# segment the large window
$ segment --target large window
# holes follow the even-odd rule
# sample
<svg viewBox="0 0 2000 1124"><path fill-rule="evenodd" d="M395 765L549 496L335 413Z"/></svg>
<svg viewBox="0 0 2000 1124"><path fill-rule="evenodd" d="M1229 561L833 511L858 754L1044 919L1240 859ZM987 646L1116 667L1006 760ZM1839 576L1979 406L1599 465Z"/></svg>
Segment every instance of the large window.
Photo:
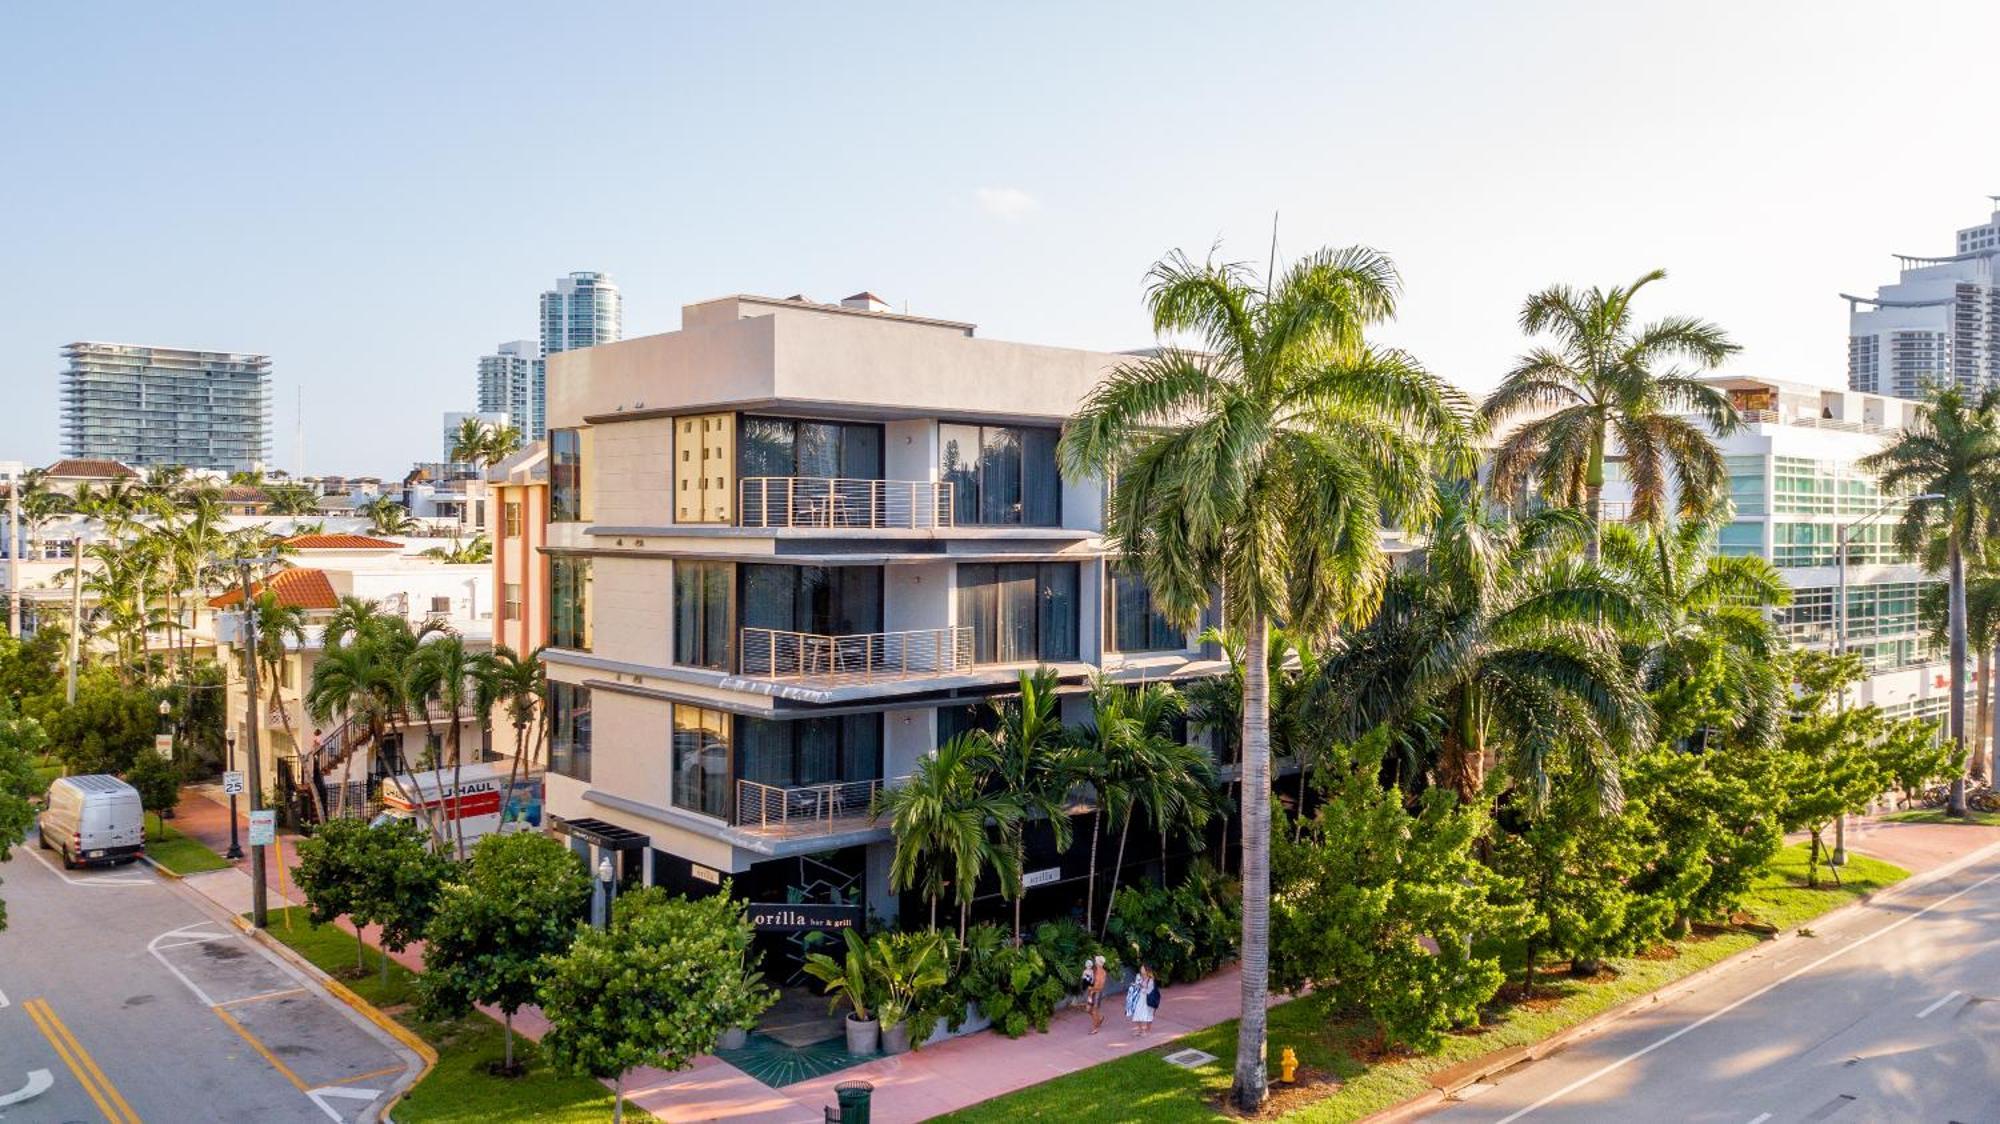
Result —
<svg viewBox="0 0 2000 1124"><path fill-rule="evenodd" d="M1006 563L1002 564L961 564L958 568L958 623L973 629L974 661L980 663L1048 662L1078 659L1078 566L1073 563Z"/></svg>
<svg viewBox="0 0 2000 1124"><path fill-rule="evenodd" d="M579 432L575 429L555 429L549 431L550 523L579 522L582 517L581 493L582 489L581 445Z"/></svg>
<svg viewBox="0 0 2000 1124"><path fill-rule="evenodd" d="M722 819L728 819L730 776L729 715L719 711L678 703L672 706L672 744L673 766L672 801L676 807Z"/></svg>
<svg viewBox="0 0 2000 1124"><path fill-rule="evenodd" d="M589 688L552 681L548 686L549 756L548 768L551 772L585 782L591 781L591 697Z"/></svg>
<svg viewBox="0 0 2000 1124"><path fill-rule="evenodd" d="M519 621L522 616L522 584L509 582L503 585L502 611L501 619L505 621Z"/></svg>
<svg viewBox="0 0 2000 1124"><path fill-rule="evenodd" d="M1107 650L1122 652L1177 651L1187 648L1187 636L1168 621L1154 601L1144 578L1136 572L1114 566L1109 574L1110 590L1107 599Z"/></svg>
<svg viewBox="0 0 2000 1124"><path fill-rule="evenodd" d="M519 501L509 501L502 504L502 517L501 538L519 538L522 533L523 504Z"/></svg>
<svg viewBox="0 0 2000 1124"><path fill-rule="evenodd" d="M790 787L875 780L881 778L882 720L879 713L782 721L745 717L736 719L738 766L741 779L778 787Z"/></svg>
<svg viewBox="0 0 2000 1124"><path fill-rule="evenodd" d="M744 478L769 477L881 479L883 470L882 428L876 424L823 422L768 417L744 416L741 421L738 455L739 475Z"/></svg>
<svg viewBox="0 0 2000 1124"><path fill-rule="evenodd" d="M590 651L592 630L588 603L591 580L591 564L589 559L570 556L556 555L551 558L551 581L549 642L553 647L584 651Z"/></svg>
<svg viewBox="0 0 2000 1124"><path fill-rule="evenodd" d="M1052 428L978 426L946 423L939 426L941 479L953 486L954 521L960 525L1004 525L1055 526L1060 524L1060 481L1055 456L1059 431Z"/></svg>
<svg viewBox="0 0 2000 1124"><path fill-rule="evenodd" d="M674 662L680 665L732 671L731 601L732 564L719 562L676 561L674 565Z"/></svg>
<svg viewBox="0 0 2000 1124"><path fill-rule="evenodd" d="M836 636L879 633L882 628L882 569L874 566L836 567L747 564L741 566L741 614L743 627Z"/></svg>

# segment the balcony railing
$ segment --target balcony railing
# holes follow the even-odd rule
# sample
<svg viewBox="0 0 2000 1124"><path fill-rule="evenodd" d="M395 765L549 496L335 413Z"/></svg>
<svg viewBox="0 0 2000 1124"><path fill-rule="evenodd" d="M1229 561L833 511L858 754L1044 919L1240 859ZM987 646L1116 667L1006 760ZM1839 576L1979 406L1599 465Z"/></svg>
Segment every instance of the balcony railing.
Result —
<svg viewBox="0 0 2000 1124"><path fill-rule="evenodd" d="M1872 435L1891 435L1900 432L1900 427L1871 422L1858 422L1820 417L1815 415L1787 415L1775 410L1761 409L1739 410L1739 418L1746 424L1767 424L1796 426Z"/></svg>
<svg viewBox="0 0 2000 1124"><path fill-rule="evenodd" d="M952 484L941 482L789 477L749 477L740 481L740 525L746 527L775 527L833 529L930 529L953 525Z"/></svg>
<svg viewBox="0 0 2000 1124"><path fill-rule="evenodd" d="M872 634L824 635L753 628L741 630L742 675L773 680L793 679L831 685L869 682L962 672L973 667L973 632L968 626Z"/></svg>
<svg viewBox="0 0 2000 1124"><path fill-rule="evenodd" d="M873 823L869 810L878 791L897 782L876 779L802 786L780 787L747 780L737 781L736 827L776 836L820 835L864 828Z"/></svg>

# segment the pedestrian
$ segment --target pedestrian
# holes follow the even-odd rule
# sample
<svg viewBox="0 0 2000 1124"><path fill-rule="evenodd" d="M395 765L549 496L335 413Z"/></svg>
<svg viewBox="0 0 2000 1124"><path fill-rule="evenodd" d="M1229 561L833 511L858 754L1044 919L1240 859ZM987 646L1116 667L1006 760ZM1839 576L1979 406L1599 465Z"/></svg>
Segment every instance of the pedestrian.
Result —
<svg viewBox="0 0 2000 1124"><path fill-rule="evenodd" d="M1161 1000L1157 979L1148 965L1142 963L1138 973L1128 987L1126 997L1126 1011L1128 1019L1134 1024L1138 1036L1147 1036Z"/></svg>
<svg viewBox="0 0 2000 1124"><path fill-rule="evenodd" d="M1086 1007L1091 1021L1090 1035L1100 1031L1103 1020L1102 1002L1108 979L1105 956L1099 954L1088 963L1085 996Z"/></svg>

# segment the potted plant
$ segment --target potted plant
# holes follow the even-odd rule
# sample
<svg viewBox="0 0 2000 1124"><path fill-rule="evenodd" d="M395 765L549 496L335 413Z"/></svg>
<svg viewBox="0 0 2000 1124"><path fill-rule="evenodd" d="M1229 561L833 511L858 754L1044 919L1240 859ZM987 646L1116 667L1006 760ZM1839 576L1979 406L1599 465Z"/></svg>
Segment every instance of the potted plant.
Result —
<svg viewBox="0 0 2000 1124"><path fill-rule="evenodd" d="M909 1017L927 1010L950 979L948 951L943 937L935 932L878 935L869 957L883 997L877 1005L881 1020L883 1051L892 1055L907 1052L911 1047Z"/></svg>
<svg viewBox="0 0 2000 1124"><path fill-rule="evenodd" d="M830 1010L837 1008L844 998L852 1008L845 1021L847 1049L851 1055L873 1055L878 1049L881 1025L876 1016L878 979L869 948L851 928L843 931L847 948L845 957L839 963L825 953L809 953L803 970L823 983L824 993L831 997Z"/></svg>

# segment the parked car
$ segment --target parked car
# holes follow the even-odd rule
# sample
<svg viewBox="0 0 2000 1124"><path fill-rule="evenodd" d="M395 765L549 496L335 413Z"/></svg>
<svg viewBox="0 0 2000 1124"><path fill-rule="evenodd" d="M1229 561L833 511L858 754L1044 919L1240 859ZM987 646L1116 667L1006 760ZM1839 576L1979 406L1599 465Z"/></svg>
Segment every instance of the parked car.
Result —
<svg viewBox="0 0 2000 1124"><path fill-rule="evenodd" d="M41 847L60 851L67 870L83 865L104 865L132 862L144 853L144 811L138 790L112 775L92 774L57 778L51 785L37 823Z"/></svg>

